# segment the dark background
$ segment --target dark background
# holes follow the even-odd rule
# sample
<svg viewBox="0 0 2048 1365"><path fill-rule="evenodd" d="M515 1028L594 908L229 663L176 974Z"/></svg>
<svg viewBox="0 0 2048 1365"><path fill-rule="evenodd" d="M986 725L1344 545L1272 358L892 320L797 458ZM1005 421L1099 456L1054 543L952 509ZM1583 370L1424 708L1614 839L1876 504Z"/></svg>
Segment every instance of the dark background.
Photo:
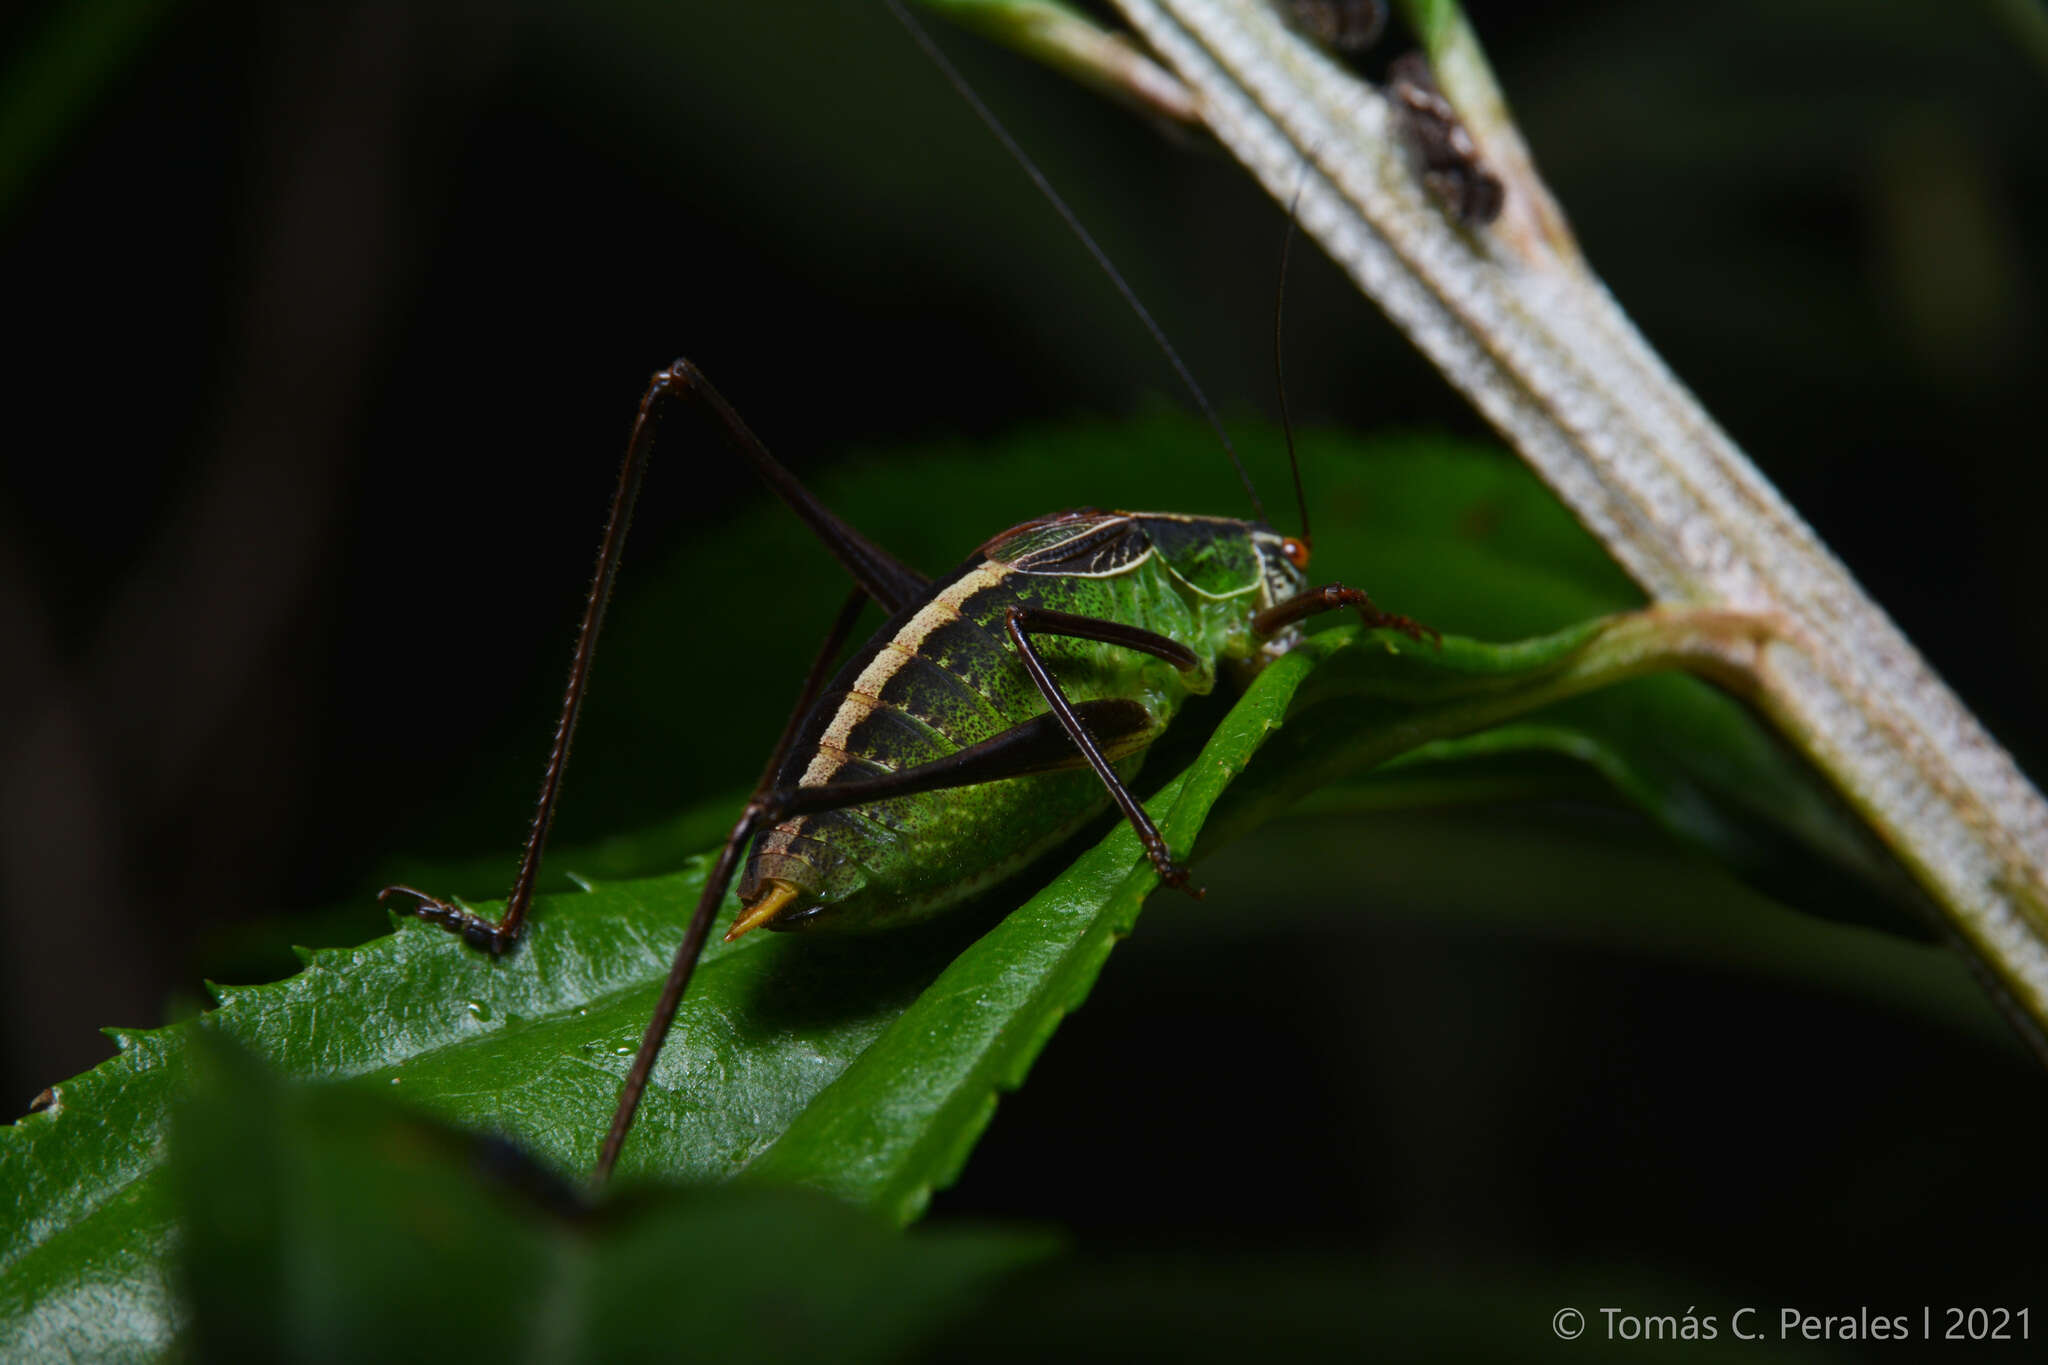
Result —
<svg viewBox="0 0 2048 1365"><path fill-rule="evenodd" d="M95 1025L152 1023L221 961L221 925L338 906L375 933L365 902L389 857L507 851L521 831L615 459L646 374L689 354L800 474L853 451L1176 400L1165 365L1048 210L877 6L365 4L291 13L229 3L108 5L71 24L43 5L1 21L14 145L0 162L0 289L14 336L0 513L0 1092L16 1103L107 1054ZM1357 836L1388 871L1386 918L1330 936L1315 918L1141 933L1005 1112L942 1213L1024 1215L1076 1227L1089 1256L1167 1249L1261 1259L1318 1247L1410 1272L1651 1265L1673 1293L1809 1292L1817 1305L1952 1289L1994 1303L2001 1246L2044 1213L2031 1139L2048 1119L2038 1072L1979 1017L1934 1024L1894 1001L1611 943L1493 931L1477 906L1659 847L1647 830L1593 811L1436 816ZM2042 770L2047 662L2037 549L2048 33L2029 4L1483 4L1471 10L1531 144L1597 268L1665 357L2031 772ZM1281 216L1212 146L1158 128L957 31L939 34L1132 279L1228 414L1272 415L1270 317ZM572 785L561 828L571 838L624 827L750 777L786 687L756 664L764 631L809 637L830 607L785 583L819 581L818 567L751 563L704 587L702 616L680 621L714 686L676 685L710 739L684 751L652 741ZM1289 298L1290 398L1307 421L1479 433L1478 421L1325 261L1299 252ZM675 457L652 476L636 562L759 493L721 459ZM1217 882L1316 887L1314 842L1232 856ZM1303 954L1333 963L1319 993L1287 968ZM1466 887L1428 870L1479 863L1498 880ZM1739 894L1688 866L1704 904ZM1235 1145L1256 1180L1216 1164Z"/></svg>

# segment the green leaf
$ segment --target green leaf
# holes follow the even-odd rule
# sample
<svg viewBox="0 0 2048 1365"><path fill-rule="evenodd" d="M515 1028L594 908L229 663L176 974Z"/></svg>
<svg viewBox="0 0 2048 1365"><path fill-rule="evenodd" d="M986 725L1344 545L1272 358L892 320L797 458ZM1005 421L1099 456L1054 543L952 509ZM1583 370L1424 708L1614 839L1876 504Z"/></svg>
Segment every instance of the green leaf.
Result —
<svg viewBox="0 0 2048 1365"><path fill-rule="evenodd" d="M54 1106L0 1131L0 1187L19 1214L0 1234L0 1355L155 1356L167 1346L175 1312L163 1264L176 1218L161 1157L167 1109L185 1082L195 1035L216 1029L295 1077L356 1080L473 1129L507 1135L564 1175L587 1170L706 864L674 847L682 836L701 849L706 816L684 814L650 836L558 854L555 887L576 884L564 870L680 868L545 896L519 952L492 962L417 921L361 947L311 952L304 971L270 986L219 988L219 1009L168 1029L117 1035L122 1055L57 1090ZM625 1152L621 1176L720 1181L737 1174L828 1189L904 1222L954 1175L1004 1089L1016 1086L1063 1014L1079 1003L1153 882L1127 829L1117 828L1020 909L1002 892L929 926L859 941L759 935L708 950ZM1301 795L1403 753L1531 714L1662 665L1679 620L1651 617L1556 628L1627 600L1627 588L1525 474L1488 455L1419 442L1350 449L1322 439L1308 445L1331 529L1319 532L1319 566L1371 584L1383 602L1445 626L1478 621L1555 633L1504 647L1450 636L1440 651L1377 635L1349 648L1350 628L1325 633L1267 670L1219 724L1196 759L1149 802L1170 841L1185 850L1203 833L1211 808L1270 736L1278 736L1208 831L1212 840L1239 834ZM889 503L905 477L943 498L950 461L908 461L860 480L826 481L827 498L918 562L933 563L940 532ZM1063 434L1067 455L1106 462L1112 484L1185 457L1186 423L1158 421ZM1044 500L1043 433L982 460L976 484ZM666 581L694 587L725 552L775 553L775 531L745 522L684 557ZM630 655L664 619L643 604L620 612ZM1641 736L1688 707L1676 692L1668 710L1619 733ZM734 707L774 710L744 688Z"/></svg>
<svg viewBox="0 0 2048 1365"><path fill-rule="evenodd" d="M122 1055L57 1090L55 1105L0 1132L0 1185L23 1215L0 1234L6 1299L0 1302L0 1354L153 1352L166 1344L173 1308L161 1265L174 1225L161 1152L166 1110L183 1083L196 1034L217 1029L298 1077L357 1077L474 1128L511 1135L565 1173L589 1169L621 1079L704 873L703 859L683 874L544 899L518 954L493 962L417 921L361 948L316 951L302 973L270 986L219 989L220 1007L202 1019L150 1032L118 1034ZM712 1180L743 1170L897 1017L989 917L971 910L939 924L867 941L832 942L759 935L709 948L660 1066L620 1172ZM1306 653L1264 689L1278 707L1310 659ZM1123 832L1115 855L1127 869L1135 854Z"/></svg>
<svg viewBox="0 0 2048 1365"><path fill-rule="evenodd" d="M1043 1233L950 1230L906 1236L875 1216L802 1190L655 1187L593 1209L578 1191L503 1144L449 1130L360 1087L284 1085L239 1050L206 1038L193 1051L193 1085L173 1121L171 1171L182 1236L176 1259L192 1310L184 1345L193 1359L338 1360L432 1359L816 1361L893 1359L972 1304L983 1284L1054 1249ZM472 1267L474 1281L450 1273Z"/></svg>
<svg viewBox="0 0 2048 1365"><path fill-rule="evenodd" d="M24 1216L1 1243L9 1299L0 1309L0 1343L27 1350L84 1339L100 1350L160 1345L170 1313L159 1263L172 1231L158 1139L200 1032L223 1032L298 1077L359 1079L473 1129L506 1134L564 1174L587 1169L703 871L703 861L685 874L544 899L518 954L496 962L415 921L362 948L315 952L301 974L271 986L220 989L220 1008L195 1021L123 1038L123 1055L57 1091L55 1106L6 1130L0 1171ZM1063 1014L1078 1003L1155 878L1128 828L1119 826L1046 889L968 946L988 910L876 940L837 943L759 935L709 949L655 1073L620 1174L714 1180L738 1174L821 1187L907 1221L956 1171L1003 1089L1016 1085ZM1660 617L1600 622L1521 645L1491 646L1450 638L1439 651L1403 640L1328 631L1268 667L1221 723L1196 760L1149 803L1170 842L1189 847L1218 796L1281 723L1298 688L1313 676L1361 703L1349 743L1399 750L1657 665ZM111 1323L100 1309L118 1296L128 1311Z"/></svg>
<svg viewBox="0 0 2048 1365"><path fill-rule="evenodd" d="M1637 808L1682 843L1714 859L1784 905L1929 941L1937 936L1920 892L1861 825L1808 771L1798 758L1732 699L1689 677L1670 675L1642 679L1544 710L1542 719L1421 746L1354 780L1323 789L1313 800L1315 809L1327 812L1548 797L1619 801Z"/></svg>

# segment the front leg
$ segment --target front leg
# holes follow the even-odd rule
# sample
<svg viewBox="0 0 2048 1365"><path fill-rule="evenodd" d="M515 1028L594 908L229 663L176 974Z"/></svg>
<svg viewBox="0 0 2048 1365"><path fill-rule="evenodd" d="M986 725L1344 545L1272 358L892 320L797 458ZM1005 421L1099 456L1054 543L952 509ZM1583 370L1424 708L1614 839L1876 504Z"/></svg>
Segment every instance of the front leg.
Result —
<svg viewBox="0 0 2048 1365"><path fill-rule="evenodd" d="M1336 610L1355 609L1366 629L1393 629L1419 642L1427 635L1441 649L1441 633L1404 616L1381 612L1364 590L1334 583L1302 592L1261 612L1253 618L1253 631L1259 636L1268 637L1308 617Z"/></svg>

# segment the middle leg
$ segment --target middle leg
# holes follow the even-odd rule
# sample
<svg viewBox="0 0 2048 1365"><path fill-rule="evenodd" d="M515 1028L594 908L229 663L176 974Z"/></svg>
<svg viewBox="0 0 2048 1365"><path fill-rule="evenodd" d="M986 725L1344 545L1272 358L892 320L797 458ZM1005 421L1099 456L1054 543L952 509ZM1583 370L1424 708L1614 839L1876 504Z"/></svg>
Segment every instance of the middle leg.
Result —
<svg viewBox="0 0 2048 1365"><path fill-rule="evenodd" d="M1007 609L1004 625L1033 681L1066 732L1103 784L1139 839L1164 884L1201 899L1203 890L1190 884L1187 869L1173 859L1167 843L1144 808L1129 791L1079 718L1029 638L1035 634L1085 639L1125 646L1165 660L1188 672L1201 666L1195 652L1167 637L1116 622L1014 604Z"/></svg>

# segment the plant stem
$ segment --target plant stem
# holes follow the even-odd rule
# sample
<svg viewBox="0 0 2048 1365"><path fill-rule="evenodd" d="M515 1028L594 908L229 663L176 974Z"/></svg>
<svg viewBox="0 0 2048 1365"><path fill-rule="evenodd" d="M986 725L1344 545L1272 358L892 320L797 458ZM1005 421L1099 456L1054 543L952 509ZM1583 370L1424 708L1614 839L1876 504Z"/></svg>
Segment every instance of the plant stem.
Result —
<svg viewBox="0 0 2048 1365"><path fill-rule="evenodd" d="M1122 35L1105 29L1059 0L920 0L925 7L957 23L1014 48L1144 112L1182 123L1200 123L1200 115L1190 91Z"/></svg>
<svg viewBox="0 0 2048 1365"><path fill-rule="evenodd" d="M1685 669L1746 694L1757 656L1771 643L1775 619L1713 608L1655 607L1599 620L1563 633L1506 647L1552 657L1539 665L1502 674L1474 674L1457 684L1436 663L1419 681L1371 667L1376 657L1366 643L1336 653L1322 664L1294 700L1294 714L1270 743L1267 756L1243 775L1203 834L1203 851L1212 851L1314 793L1438 740L1470 735L1537 712L1559 702L1651 674ZM1406 706L1397 725L1362 715L1360 702L1391 702Z"/></svg>
<svg viewBox="0 0 2048 1365"><path fill-rule="evenodd" d="M1286 28L1266 0L1116 0L1119 10L1198 98L1207 125L1282 204L1298 193L1300 223L1512 444L1658 603L1731 610L1772 620L1773 634L1736 669L1716 666L1716 680L1738 687L1834 784L1940 906L1954 934L1988 970L1988 981L2039 1030L2048 1026L2048 804L1840 564L1656 356L1585 264L1519 136L1470 28L1447 0L1407 0L1443 87L1507 189L1507 210L1491 228L1468 231L1448 219L1418 181L1384 98Z"/></svg>

